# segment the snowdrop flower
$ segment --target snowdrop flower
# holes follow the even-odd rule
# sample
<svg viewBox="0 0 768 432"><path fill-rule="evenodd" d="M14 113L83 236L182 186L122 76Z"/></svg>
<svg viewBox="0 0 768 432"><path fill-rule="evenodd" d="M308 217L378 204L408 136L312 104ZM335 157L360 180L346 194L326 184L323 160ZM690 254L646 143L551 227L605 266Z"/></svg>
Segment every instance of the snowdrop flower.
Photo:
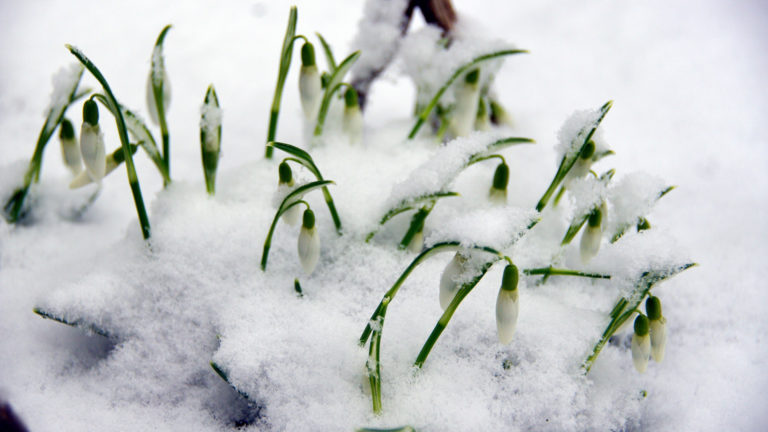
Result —
<svg viewBox="0 0 768 432"><path fill-rule="evenodd" d="M310 43L305 41L301 49L301 56L302 64L299 75L299 89L302 108L306 119L310 120L316 117L318 112L322 97L322 89L321 80L315 60L314 46Z"/></svg>
<svg viewBox="0 0 768 432"><path fill-rule="evenodd" d="M423 248L423 239L424 241L423 231L419 231L414 234L408 246L408 251L415 253L420 253Z"/></svg>
<svg viewBox="0 0 768 432"><path fill-rule="evenodd" d="M358 93L354 88L348 87L345 93L345 105L342 128L344 132L349 137L351 144L359 144L362 140L363 122L361 112L358 101Z"/></svg>
<svg viewBox="0 0 768 432"><path fill-rule="evenodd" d="M315 268L319 259L320 246L320 242L315 225L315 218L314 213L309 209L305 209L303 216L303 224L298 239L298 255L303 269L307 275L311 274Z"/></svg>
<svg viewBox="0 0 768 432"><path fill-rule="evenodd" d="M119 165L125 161L124 153L122 147L120 147L112 153L106 156L105 165L105 176L115 170ZM77 174L71 182L69 186L70 189L74 189L82 187L93 182L87 171L82 171ZM130 144L131 154L135 154L138 148L138 145Z"/></svg>
<svg viewBox="0 0 768 432"><path fill-rule="evenodd" d="M80 152L72 123L66 118L62 120L59 136L61 144L62 156L64 163L74 176L78 174L82 171L82 164Z"/></svg>
<svg viewBox="0 0 768 432"><path fill-rule="evenodd" d="M159 120L157 106L153 86L153 75L151 70L147 80L146 91L146 100L148 107L150 118L154 124L159 125ZM161 82L155 84L162 85L163 106L163 110L167 113L170 106L171 98L171 87L169 78L167 73L163 68L162 78ZM155 55L160 56L160 52L155 48L156 52L153 52L153 64L159 60L155 59Z"/></svg>
<svg viewBox="0 0 768 432"><path fill-rule="evenodd" d="M292 176L292 171L287 162L281 162L278 168L279 180L278 189L284 189L280 191L283 196L287 195L291 191L294 184L294 180ZM289 226L294 226L298 223L301 210L299 205L295 205L283 213L282 218Z"/></svg>
<svg viewBox="0 0 768 432"><path fill-rule="evenodd" d="M90 99L84 103L83 112L83 122L81 127L80 142L80 148L81 154L88 176L95 182L99 182L104 177L106 169L106 159L104 139L98 123L99 115L97 103L94 100Z"/></svg>
<svg viewBox="0 0 768 432"><path fill-rule="evenodd" d="M598 253L602 237L602 230L601 226L602 218L602 211L596 208L589 216L587 226L582 235L580 245L580 251L581 261L586 264L590 260Z"/></svg>
<svg viewBox="0 0 768 432"><path fill-rule="evenodd" d="M455 96L456 102L450 124L451 133L456 137L469 135L474 125L478 107L479 93L479 69L474 69L467 74L462 82L455 88Z"/></svg>
<svg viewBox="0 0 768 432"><path fill-rule="evenodd" d="M491 128L490 117L486 106L487 102L482 98L478 98L478 105L474 127L475 130L484 131L489 131Z"/></svg>
<svg viewBox="0 0 768 432"><path fill-rule="evenodd" d="M519 308L517 287L519 278L519 273L517 268L514 264L510 264L505 267L499 292L496 304L496 314L497 332L500 343L507 345L511 342L515 331Z"/></svg>
<svg viewBox="0 0 768 432"><path fill-rule="evenodd" d="M513 126L513 122L511 117L499 102L491 98L490 103L490 116L491 122L497 125Z"/></svg>
<svg viewBox="0 0 768 432"><path fill-rule="evenodd" d="M460 278L466 271L466 265L468 258L459 252L458 251L443 271L440 282L440 290L439 299L441 307L444 311L448 307L458 291L461 285Z"/></svg>
<svg viewBox="0 0 768 432"><path fill-rule="evenodd" d="M646 371L651 351L651 343L649 335L649 319L644 315L640 314L635 320L634 325L634 332L631 343L631 350L634 366L638 372L643 373Z"/></svg>
<svg viewBox="0 0 768 432"><path fill-rule="evenodd" d="M590 140L583 148L571 169L566 176L565 183L566 187L570 187L571 183L575 180L584 177L589 174L593 160L593 157L595 153L596 145L594 141Z"/></svg>
<svg viewBox="0 0 768 432"><path fill-rule="evenodd" d="M654 296L649 296L646 302L646 310L650 323L651 354L655 362L661 362L664 358L666 339L666 321L662 314L661 304L659 298Z"/></svg>
<svg viewBox="0 0 768 432"><path fill-rule="evenodd" d="M507 188L509 177L509 167L504 161L497 166L494 174L492 186L489 193L490 200L495 204L503 205L506 204L507 198Z"/></svg>

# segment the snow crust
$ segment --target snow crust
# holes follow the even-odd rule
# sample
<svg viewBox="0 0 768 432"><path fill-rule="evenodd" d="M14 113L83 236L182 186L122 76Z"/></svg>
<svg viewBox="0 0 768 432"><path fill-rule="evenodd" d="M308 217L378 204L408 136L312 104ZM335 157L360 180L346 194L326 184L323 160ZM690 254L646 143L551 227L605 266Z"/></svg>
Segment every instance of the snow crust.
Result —
<svg viewBox="0 0 768 432"><path fill-rule="evenodd" d="M389 0L385 1L366 1L363 7L363 14L357 25L357 33L351 44L352 51L361 50L361 55L352 68L351 72L353 76L369 76L372 72L382 69L396 54L400 46L401 31L400 26L404 18L404 13L408 4L408 0Z"/></svg>

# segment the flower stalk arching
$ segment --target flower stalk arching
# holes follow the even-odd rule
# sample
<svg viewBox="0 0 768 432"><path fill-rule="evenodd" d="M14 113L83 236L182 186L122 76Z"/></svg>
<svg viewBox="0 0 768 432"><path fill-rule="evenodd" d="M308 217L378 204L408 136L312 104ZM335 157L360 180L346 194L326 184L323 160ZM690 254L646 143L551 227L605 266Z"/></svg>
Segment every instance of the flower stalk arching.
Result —
<svg viewBox="0 0 768 432"><path fill-rule="evenodd" d="M317 119L313 135L316 137L322 135L323 130L326 117L329 110L333 94L341 88L343 78L360 56L360 51L355 51L343 60L331 74L329 79L326 85L321 104L317 115Z"/></svg>
<svg viewBox="0 0 768 432"><path fill-rule="evenodd" d="M303 150L290 144L279 142L269 142L268 147L275 148L295 156L295 158L290 157L285 159L295 162L305 167L315 176L318 181L324 181L323 177L310 154ZM342 234L342 224L334 202L329 190L325 185L322 189L323 196L328 208L338 235Z"/></svg>
<svg viewBox="0 0 768 432"><path fill-rule="evenodd" d="M273 219L264 243L261 261L261 267L262 271L266 271L268 256L271 245L271 240L278 221L282 215L296 205L303 204L308 208L309 206L302 198L305 194L311 191L335 183L332 181L325 180L308 183L299 187L286 196L281 203Z"/></svg>
<svg viewBox="0 0 768 432"><path fill-rule="evenodd" d="M111 111L116 114L115 118L120 139L125 159L126 170L143 236L146 241L151 237L151 230L149 220L144 203L130 147L126 125L118 104L107 81L95 65L78 49L70 45L66 45L69 50L91 73L99 82L102 86Z"/></svg>
<svg viewBox="0 0 768 432"><path fill-rule="evenodd" d="M607 101L600 109L600 114L593 124L589 125L589 130L586 134L583 142L579 147L578 151L573 155L569 156L568 154L564 155L559 165L555 175L549 186L539 201L536 206L536 210L541 212L547 204L555 191L566 177L577 161L582 151L584 151L592 137L612 105L614 101ZM583 135L581 133L577 136Z"/></svg>
<svg viewBox="0 0 768 432"><path fill-rule="evenodd" d="M3 205L3 215L7 222L12 224L17 222L21 217L24 203L32 183L38 181L42 167L43 154L47 144L64 117L66 111L72 103L85 96L91 90L77 91L81 80L84 69L81 65L77 65L77 70L68 88L66 101L62 103L52 103L38 136L34 151L24 175L23 185L17 188Z"/></svg>

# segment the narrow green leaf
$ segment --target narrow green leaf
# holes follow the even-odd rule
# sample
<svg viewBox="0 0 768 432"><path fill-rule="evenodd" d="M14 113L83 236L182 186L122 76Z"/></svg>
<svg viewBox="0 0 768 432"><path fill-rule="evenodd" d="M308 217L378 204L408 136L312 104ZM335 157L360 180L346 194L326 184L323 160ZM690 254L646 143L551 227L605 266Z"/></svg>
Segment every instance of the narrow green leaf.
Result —
<svg viewBox="0 0 768 432"><path fill-rule="evenodd" d="M286 78L288 74L292 58L293 44L296 32L297 14L297 9L293 5L290 9L287 27L281 50L279 71L271 108L265 151L265 158L271 159L273 151L268 144L274 141L276 136L282 94Z"/></svg>
<svg viewBox="0 0 768 432"><path fill-rule="evenodd" d="M111 339L115 339L110 333L102 329L93 323L89 323L82 319L73 320L68 320L51 312L45 310L41 308L34 308L33 312L43 318L52 320L66 325L84 330L88 332L102 336Z"/></svg>
<svg viewBox="0 0 768 432"><path fill-rule="evenodd" d="M327 86L326 86L321 105L318 114L317 121L314 132L314 136L321 136L323 129L325 120L329 109L333 94L336 92L342 83L343 78L347 73L354 63L360 56L360 51L355 51L343 60L331 75Z"/></svg>
<svg viewBox="0 0 768 432"><path fill-rule="evenodd" d="M332 74L336 70L337 66L334 58L332 50L330 46L326 41L324 37L318 32L315 33L321 43L323 50L325 54L328 65L329 70Z"/></svg>
<svg viewBox="0 0 768 432"><path fill-rule="evenodd" d="M482 62L504 56L525 53L529 52L525 50L502 50L478 56L458 68L436 93L428 105L420 113L415 124L408 135L408 139L413 139L423 124L428 118L432 111L438 103L441 97L459 76L476 65Z"/></svg>

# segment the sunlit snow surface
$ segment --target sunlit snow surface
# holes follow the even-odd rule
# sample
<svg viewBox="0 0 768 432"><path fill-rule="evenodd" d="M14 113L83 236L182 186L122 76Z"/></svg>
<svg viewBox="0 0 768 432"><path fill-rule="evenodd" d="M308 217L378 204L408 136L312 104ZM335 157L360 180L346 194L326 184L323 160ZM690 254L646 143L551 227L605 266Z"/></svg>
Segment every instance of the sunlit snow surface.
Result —
<svg viewBox="0 0 768 432"><path fill-rule="evenodd" d="M338 238L319 192L306 196L317 217L322 250L317 271L304 278L296 253L298 229L278 224L266 273L259 269L262 244L275 210L271 200L277 183L277 164L261 159L288 2L240 2L212 7L208 3L79 5L68 2L1 4L0 17L0 176L4 187L19 181L40 129L56 71L74 60L62 44L78 45L103 70L119 99L147 118L143 91L155 37L166 23L175 24L165 41L166 66L175 92L169 116L173 184L168 190L144 153L135 157L154 232L150 249L143 244L122 167L107 178L95 205L76 219L72 211L89 199L93 189L71 192L55 137L47 149L32 222L15 227L0 225L0 398L9 402L31 430L232 430L237 422L249 424L246 430L352 430L356 427L412 425L419 430L759 430L765 427L766 349L766 227L768 112L765 11L761 4L655 2L629 5L602 1L570 5L553 2L515 2L514 6L455 0L456 8L487 28L490 37L531 51L530 55L509 57L496 75L496 92L516 120L516 129L498 133L535 138L538 144L503 149L511 171L508 209L492 208L486 200L495 162L481 162L463 171L449 187L462 195L440 200L426 223L427 243L451 236L466 243L495 242L523 268L558 266L614 274L611 282L553 277L543 286L532 277L520 280L520 316L514 341L505 348L495 340L494 306L502 265L494 267L461 306L419 373L411 365L439 316L439 278L452 253L439 254L413 272L389 308L382 339L383 416L375 417L361 383L368 351L356 341L379 300L414 256L395 247L407 226L408 215L396 216L366 245L364 235L387 210L394 188L435 157L436 146L428 141L405 142L415 90L395 63L369 95L365 145L351 148L332 125L323 146L311 149L337 203L345 234ZM535 230L510 246L492 232L501 217L525 219L557 170L557 132L573 111L596 108L609 99L616 101L601 126L606 144L617 153L595 164L595 171L618 170L606 193L610 217L646 213L654 229L641 235L631 230L614 245L604 240L597 257L585 267L579 262L577 238L564 252L557 247L577 206L565 198L557 208L547 208ZM669 327L667 357L637 375L623 341L606 347L589 375L584 376L579 366L603 330L612 305L644 269L692 259L701 265L655 287ZM363 6L347 0L325 10L322 2L299 3L299 33L322 32L341 59L348 51ZM199 108L209 83L215 83L223 111L223 143L216 198L206 196L200 163ZM296 88L295 68L287 80L278 139L303 146L306 142ZM31 312L41 306L72 320L81 319L112 335L112 341L43 319ZM679 186L650 209L648 201L621 202L628 192L652 197L656 186ZM212 371L211 360L227 368L231 382L251 398L247 402ZM109 114L101 110L108 149L119 143ZM293 291L293 278L300 276L304 297ZM67 113L79 125L80 103Z"/></svg>

